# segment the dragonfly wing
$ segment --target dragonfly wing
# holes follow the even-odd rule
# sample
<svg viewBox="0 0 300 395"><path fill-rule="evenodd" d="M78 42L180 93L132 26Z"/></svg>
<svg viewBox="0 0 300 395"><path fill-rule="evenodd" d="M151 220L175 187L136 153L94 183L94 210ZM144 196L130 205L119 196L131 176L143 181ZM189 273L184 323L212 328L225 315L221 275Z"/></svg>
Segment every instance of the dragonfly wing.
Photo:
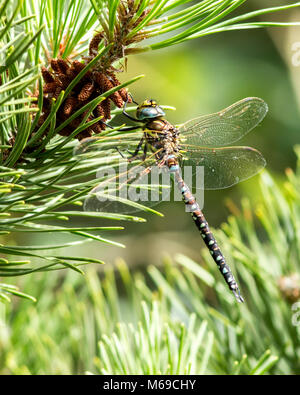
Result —
<svg viewBox="0 0 300 395"><path fill-rule="evenodd" d="M143 148L142 145L136 159L132 160L131 155L139 145L143 133L139 132L128 132L122 133L118 131L106 135L96 136L84 139L78 143L74 150L74 155L77 160L82 161L83 168L85 163L89 162L89 166L93 165L94 169L93 174L96 178L94 183L94 187L87 196L84 203L84 210L89 211L111 212L122 213L131 213L144 210L155 205L165 199L165 189L170 189L170 185L162 184L160 174L167 169L156 166L156 152L147 154L146 159L142 160Z"/></svg>
<svg viewBox="0 0 300 395"><path fill-rule="evenodd" d="M116 147L121 151L123 150L134 149L137 147L138 143L142 136L142 132L131 132L121 133L120 131L109 134L98 136L89 137L82 140L76 145L73 151L74 156L80 159L87 158L94 156L108 156L108 151L112 151L116 152Z"/></svg>
<svg viewBox="0 0 300 395"><path fill-rule="evenodd" d="M153 207L161 201L166 199L166 192L171 189L171 184L162 184L160 178L160 174L168 169L156 167L154 161L150 167L150 160L143 162L126 170L126 165L124 164L123 169L119 169L116 174L113 168L101 170L97 175L100 181L94 189L89 194L85 200L84 207L84 211L97 211L123 213L127 214L137 212L142 210L149 211L148 207Z"/></svg>
<svg viewBox="0 0 300 395"><path fill-rule="evenodd" d="M197 174L204 174L204 181L200 180L198 184L203 186L206 189L222 189L230 187L255 175L265 167L266 161L260 152L255 149L248 147L227 147L223 148L204 148L192 151L184 152L182 162L183 166L193 166L196 171L198 166L203 166L204 173L202 172L197 172Z"/></svg>
<svg viewBox="0 0 300 395"><path fill-rule="evenodd" d="M88 152L91 146L88 140L88 148L83 155L96 163L94 174L96 178L94 183L95 187L90 192L87 196L84 202L84 211L90 211L120 213L131 213L143 210L149 211L148 208L153 206L165 199L165 188L170 189L170 185L162 184L160 176L162 172L167 170L166 167L157 167L155 153L150 153L144 161L139 158L129 161L130 155L127 151L126 156L122 156L115 151L115 154L106 152L104 156L101 150L97 153L101 156L94 156L95 150Z"/></svg>
<svg viewBox="0 0 300 395"><path fill-rule="evenodd" d="M262 99L254 97L250 97L237 102L234 104L219 112L212 114L199 117L188 121L179 127L182 142L192 145L204 146L208 147L215 146L223 146L231 144L237 141L259 124L265 116L268 110L268 106Z"/></svg>

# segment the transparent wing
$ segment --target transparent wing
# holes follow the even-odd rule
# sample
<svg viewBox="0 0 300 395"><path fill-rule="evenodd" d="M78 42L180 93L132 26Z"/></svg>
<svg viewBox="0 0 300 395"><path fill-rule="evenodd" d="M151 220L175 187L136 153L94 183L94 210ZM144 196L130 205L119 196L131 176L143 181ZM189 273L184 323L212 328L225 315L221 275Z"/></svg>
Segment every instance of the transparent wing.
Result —
<svg viewBox="0 0 300 395"><path fill-rule="evenodd" d="M117 152L117 149L121 151L127 151L129 148L134 150L137 146L144 132L138 131L125 132L117 131L108 133L106 135L102 134L99 136L95 136L83 139L75 147L73 153L76 158L81 157L83 158L95 156L107 156L109 151Z"/></svg>
<svg viewBox="0 0 300 395"><path fill-rule="evenodd" d="M202 179L202 182L204 189L223 189L234 185L255 175L265 167L266 161L260 152L255 149L248 147L238 147L212 148L200 148L196 150L191 150L183 152L182 162L182 166L193 166L194 172L201 167L203 167L203 172L197 172L204 175L204 183Z"/></svg>
<svg viewBox="0 0 300 395"><path fill-rule="evenodd" d="M171 186L170 182L162 182L162 175L167 172L166 167L159 167L156 163L156 156L157 152L148 154L145 160L138 158L132 161L129 159L131 155L126 151L129 147L134 150L139 142L141 135L135 137L131 134L129 138L124 139L124 135L119 141L116 139L95 137L82 140L74 149L74 154L77 159L85 159L85 161L93 161L94 165L95 186L87 196L84 202L84 211L91 211L109 212L126 213L133 213L141 210L152 211L148 208L157 204L163 200L167 200L167 196L170 192ZM117 148L121 151L124 149L122 156L116 149L116 142L118 142Z"/></svg>
<svg viewBox="0 0 300 395"><path fill-rule="evenodd" d="M217 146L223 146L231 144L237 141L259 124L265 116L268 110L268 106L262 99L254 97L250 97L237 102L234 104L219 112L212 114L199 117L188 121L179 127L180 134L182 142L188 144L208 147Z"/></svg>

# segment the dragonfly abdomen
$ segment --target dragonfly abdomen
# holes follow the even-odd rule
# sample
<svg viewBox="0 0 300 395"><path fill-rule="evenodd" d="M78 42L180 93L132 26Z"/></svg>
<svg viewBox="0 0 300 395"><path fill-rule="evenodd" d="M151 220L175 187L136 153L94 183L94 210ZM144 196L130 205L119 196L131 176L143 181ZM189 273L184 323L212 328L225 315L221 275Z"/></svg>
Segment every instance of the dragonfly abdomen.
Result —
<svg viewBox="0 0 300 395"><path fill-rule="evenodd" d="M204 241L226 282L238 301L243 302L244 301L241 295L236 281L229 267L226 263L225 258L220 249L214 236L210 230L209 226L199 206L189 188L185 183L181 176L178 163L175 155L169 155L166 162L170 172L174 174L179 189L182 195L183 200L188 207L196 226L200 232Z"/></svg>
<svg viewBox="0 0 300 395"><path fill-rule="evenodd" d="M218 267L224 278L229 287L239 301L243 303L243 299L241 295L236 281L229 267L226 263L225 258L220 249L214 236L210 230L209 226L201 210L196 211L192 212L192 216L197 227L200 232L205 243Z"/></svg>

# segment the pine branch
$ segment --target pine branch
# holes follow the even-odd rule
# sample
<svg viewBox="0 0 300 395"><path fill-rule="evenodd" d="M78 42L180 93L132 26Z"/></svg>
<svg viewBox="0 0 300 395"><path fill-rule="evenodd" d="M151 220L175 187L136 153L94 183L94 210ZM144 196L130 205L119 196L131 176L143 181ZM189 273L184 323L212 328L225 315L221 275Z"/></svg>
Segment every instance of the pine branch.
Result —
<svg viewBox="0 0 300 395"><path fill-rule="evenodd" d="M300 2L283 6L267 8L243 14L230 18L231 14L244 4L247 0L203 0L194 5L192 1L183 0L135 1L124 1L90 0L99 19L102 29L102 34L106 44L114 43L109 55L117 60L122 58L126 55L164 48L210 34L221 33L230 30L234 30L260 28L268 26L280 26L299 25L300 23L252 21L245 23L240 22L300 6ZM148 45L143 41L156 37L156 42ZM171 38L162 38L167 34L173 33Z"/></svg>

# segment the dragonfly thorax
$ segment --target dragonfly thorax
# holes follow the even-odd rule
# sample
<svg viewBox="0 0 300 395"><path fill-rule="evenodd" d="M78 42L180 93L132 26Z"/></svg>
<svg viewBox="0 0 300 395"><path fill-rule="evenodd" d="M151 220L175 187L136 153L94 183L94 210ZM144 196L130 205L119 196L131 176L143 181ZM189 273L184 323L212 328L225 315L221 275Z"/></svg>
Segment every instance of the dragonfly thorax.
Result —
<svg viewBox="0 0 300 395"><path fill-rule="evenodd" d="M144 137L147 143L151 148L152 151L159 150L158 155L159 159L165 158L169 155L179 153L178 132L174 125L173 125L164 118L165 114L163 110L155 100L147 99L138 106L136 114L137 119L144 122Z"/></svg>
<svg viewBox="0 0 300 395"><path fill-rule="evenodd" d="M168 155L176 155L179 151L179 143L178 132L177 128L165 119L161 118L159 119L149 120L145 123L144 132L144 137L150 147L151 145L152 150L158 150L160 151L159 155L160 159L164 158L166 159Z"/></svg>

